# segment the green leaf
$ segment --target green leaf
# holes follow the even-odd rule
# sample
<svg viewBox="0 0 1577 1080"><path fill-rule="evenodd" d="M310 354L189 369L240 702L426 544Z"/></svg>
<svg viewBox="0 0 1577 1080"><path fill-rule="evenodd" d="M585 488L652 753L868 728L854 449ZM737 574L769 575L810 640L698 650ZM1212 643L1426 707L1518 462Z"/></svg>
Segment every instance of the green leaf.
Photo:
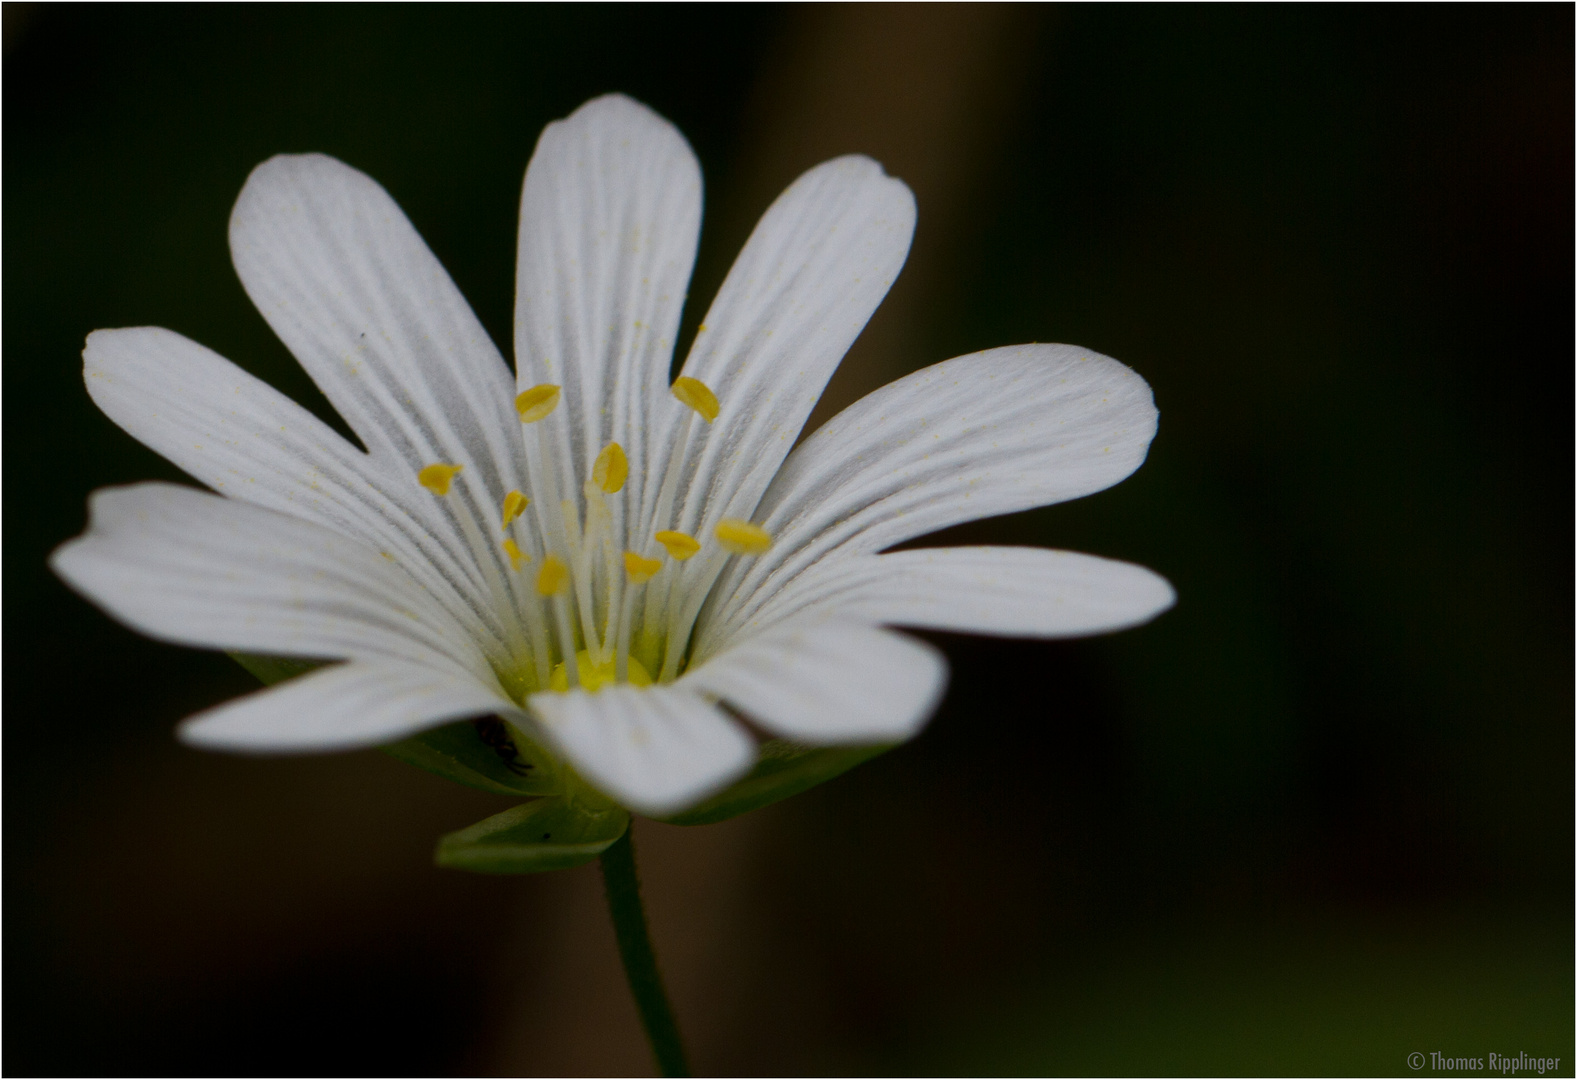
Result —
<svg viewBox="0 0 1577 1080"><path fill-rule="evenodd" d="M512 726L493 716L480 721L460 721L429 730L380 749L394 757L464 785L500 795L552 795L561 792L564 784L554 759Z"/></svg>
<svg viewBox="0 0 1577 1080"><path fill-rule="evenodd" d="M266 685L270 686L324 666L328 661L265 656L230 651L230 656L244 668Z"/></svg>
<svg viewBox="0 0 1577 1080"><path fill-rule="evenodd" d="M622 836L629 824L628 812L617 807L598 808L556 797L536 800L514 808L441 838L434 857L439 866L495 874L520 874L564 869L591 861Z"/></svg>
<svg viewBox="0 0 1577 1080"><path fill-rule="evenodd" d="M751 773L721 793L677 815L661 820L680 825L700 825L716 823L798 794L822 783L892 748L893 744L872 746L811 748L781 740L770 740L761 746L759 760Z"/></svg>

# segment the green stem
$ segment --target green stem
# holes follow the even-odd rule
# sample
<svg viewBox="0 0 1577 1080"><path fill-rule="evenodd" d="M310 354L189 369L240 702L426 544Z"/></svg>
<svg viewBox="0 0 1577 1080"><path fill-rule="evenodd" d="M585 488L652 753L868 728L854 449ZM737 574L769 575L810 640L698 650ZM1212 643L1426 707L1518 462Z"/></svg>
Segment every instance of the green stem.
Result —
<svg viewBox="0 0 1577 1080"><path fill-rule="evenodd" d="M660 1072L667 1077L685 1077L690 1075L676 1022L662 985L641 899L632 843L633 821L630 828L600 856L606 895L624 968Z"/></svg>

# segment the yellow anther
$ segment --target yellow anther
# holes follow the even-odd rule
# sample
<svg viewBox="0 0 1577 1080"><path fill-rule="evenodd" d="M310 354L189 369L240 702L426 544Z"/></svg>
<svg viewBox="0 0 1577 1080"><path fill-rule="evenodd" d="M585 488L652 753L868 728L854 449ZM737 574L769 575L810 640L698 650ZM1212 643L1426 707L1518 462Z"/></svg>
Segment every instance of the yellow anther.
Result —
<svg viewBox="0 0 1577 1080"><path fill-rule="evenodd" d="M530 423L541 420L551 414L559 403L560 395L560 386L553 384L539 384L519 394L514 402L522 423Z"/></svg>
<svg viewBox="0 0 1577 1080"><path fill-rule="evenodd" d="M502 544L503 549L509 558L513 569L518 571L524 561L529 560L530 556L522 552L516 543L512 538L506 538Z"/></svg>
<svg viewBox="0 0 1577 1080"><path fill-rule="evenodd" d="M724 519L717 524L715 535L724 548L735 554L744 555L759 555L767 551L772 543L772 538L766 530L749 522L737 519Z"/></svg>
<svg viewBox="0 0 1577 1080"><path fill-rule="evenodd" d="M611 657L596 663L587 650L581 650L576 653L577 670L582 686L589 691L595 691L616 681L616 671L615 660ZM628 682L632 685L642 687L651 685L653 680L647 668L633 655L628 660ZM552 670L549 681L550 690L565 692L570 688L565 663L559 662Z"/></svg>
<svg viewBox="0 0 1577 1080"><path fill-rule="evenodd" d="M659 572L662 564L659 560L646 558L633 551L626 551L623 556L624 565L631 582L635 584L641 584L649 580Z"/></svg>
<svg viewBox="0 0 1577 1080"><path fill-rule="evenodd" d="M656 533L654 539L662 545L671 557L678 561L682 561L694 555L700 548L699 542L689 535L680 532L664 530Z"/></svg>
<svg viewBox="0 0 1577 1080"><path fill-rule="evenodd" d="M621 490L626 481L628 473L628 460L621 446L613 441L600 452L595 460L592 471L592 478L597 487L605 494L612 494Z"/></svg>
<svg viewBox="0 0 1577 1080"><path fill-rule="evenodd" d="M454 477L462 471L463 465L438 463L425 467L418 472L418 482L438 497L447 495Z"/></svg>
<svg viewBox="0 0 1577 1080"><path fill-rule="evenodd" d="M713 391L700 381L686 376L681 376L672 384L671 391L677 399L697 412L709 423L715 420L719 413L719 402Z"/></svg>
<svg viewBox="0 0 1577 1080"><path fill-rule="evenodd" d="M549 554L544 557L537 576L536 585L537 591L544 596L552 596L561 593L568 585L570 576L568 568L564 562L555 555Z"/></svg>
<svg viewBox="0 0 1577 1080"><path fill-rule="evenodd" d="M502 507L502 528L507 529L513 520L517 518L529 504L530 500L522 493L513 489L504 496Z"/></svg>

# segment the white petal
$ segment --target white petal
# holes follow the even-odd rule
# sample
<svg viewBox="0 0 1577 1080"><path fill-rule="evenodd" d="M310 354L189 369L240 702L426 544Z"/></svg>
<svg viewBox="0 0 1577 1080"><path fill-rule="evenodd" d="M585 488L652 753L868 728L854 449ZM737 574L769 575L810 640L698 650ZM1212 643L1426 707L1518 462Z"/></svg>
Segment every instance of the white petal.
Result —
<svg viewBox="0 0 1577 1080"><path fill-rule="evenodd" d="M641 104L618 94L594 99L544 130L526 173L521 204L514 338L520 390L545 382L562 385L562 404L547 423L565 440L559 489L577 494L598 452L611 441L620 442L630 459L629 483L617 506L638 506L645 484L645 419L660 409L677 416L684 408L667 393L673 347L700 230L702 184L698 161L682 136L671 124Z"/></svg>
<svg viewBox="0 0 1577 1080"><path fill-rule="evenodd" d="M1141 566L1078 553L1025 547L964 547L912 550L834 561L808 572L761 608L751 625L766 625L814 611L871 622L992 635L1058 638L1111 632L1145 623L1173 605L1176 593L1163 577Z"/></svg>
<svg viewBox="0 0 1577 1080"><path fill-rule="evenodd" d="M932 647L900 634L856 623L810 618L772 628L694 667L678 683L720 696L763 727L781 736L812 744L875 743L904 740L916 733L929 717L945 688L947 668L943 657Z"/></svg>
<svg viewBox="0 0 1577 1080"><path fill-rule="evenodd" d="M150 483L95 492L88 532L58 549L50 563L74 587L122 621L151 636L183 644L311 658L359 658L391 663L414 663L490 681L490 668L462 629L395 563L357 542L296 518L180 486Z"/></svg>
<svg viewBox="0 0 1577 1080"><path fill-rule="evenodd" d="M628 808L655 817L679 811L722 788L748 771L756 758L755 744L738 725L723 716L716 707L677 685L643 688L621 685L590 693L579 689L564 693L538 693L529 700L542 734L590 783Z"/></svg>
<svg viewBox="0 0 1577 1080"><path fill-rule="evenodd" d="M401 468L393 474L294 402L209 349L161 327L99 330L89 335L84 353L84 380L95 403L126 431L201 481L228 496L322 524L392 554L477 635L497 637L505 631L490 608L473 599L486 588L471 549L431 495Z"/></svg>
<svg viewBox="0 0 1577 1080"><path fill-rule="evenodd" d="M719 398L720 414L691 449L694 474L678 524L652 523L656 528L678 528L698 536L721 516L748 517L787 454L832 373L894 281L907 255L915 220L914 199L908 188L867 157L849 156L826 162L803 175L768 209L739 256L704 321L682 371L708 385Z"/></svg>
<svg viewBox="0 0 1577 1080"><path fill-rule="evenodd" d="M1149 386L1125 365L1089 350L1067 345L1024 345L990 350L939 363L875 391L829 421L791 455L757 508L757 517L774 537L773 549L757 559L732 566L713 595L726 598L706 616L709 636L736 622L808 567L825 557L873 552L956 523L1073 499L1115 484L1141 464L1156 429L1157 414Z"/></svg>
<svg viewBox="0 0 1577 1080"><path fill-rule="evenodd" d="M508 368L460 293L393 199L374 180L329 156L276 156L254 169L238 199L229 224L234 266L256 306L376 458L391 458L411 473L436 461L465 465L465 483L483 488L489 506L518 485L513 471L519 439Z"/></svg>
<svg viewBox="0 0 1577 1080"><path fill-rule="evenodd" d="M234 701L186 720L179 728L180 738L189 744L206 749L260 752L314 752L356 749L389 743L451 720L492 714L519 715L518 708L473 679L416 665L355 661L309 674Z"/></svg>
<svg viewBox="0 0 1577 1080"><path fill-rule="evenodd" d="M96 331L88 336L83 355L85 384L94 402L123 429L217 491L312 520L338 523L344 516L340 503L353 501L379 474L364 454L299 405L214 352L174 332L156 326Z"/></svg>

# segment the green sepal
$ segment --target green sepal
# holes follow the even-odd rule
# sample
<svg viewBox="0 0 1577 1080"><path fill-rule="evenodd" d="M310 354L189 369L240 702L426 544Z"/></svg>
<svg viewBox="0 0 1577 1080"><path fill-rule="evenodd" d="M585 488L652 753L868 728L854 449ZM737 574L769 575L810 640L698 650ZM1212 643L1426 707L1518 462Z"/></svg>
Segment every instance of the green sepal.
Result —
<svg viewBox="0 0 1577 1080"><path fill-rule="evenodd" d="M324 666L328 661L267 656L237 652L228 653L236 662L266 685L270 686Z"/></svg>
<svg viewBox="0 0 1577 1080"><path fill-rule="evenodd" d="M484 741L475 722L461 721L426 731L380 749L397 759L470 787L502 795L555 795L563 790L563 781L554 760L512 726L503 727L516 752L512 759Z"/></svg>
<svg viewBox="0 0 1577 1080"><path fill-rule="evenodd" d="M460 721L433 729L380 749L397 759L469 787L507 796L558 794L564 786L554 760L512 726L503 727L504 736L515 749L514 755L483 740L476 722ZM266 685L273 685L324 666L325 661L286 658L231 652L230 656Z"/></svg>
<svg viewBox="0 0 1577 1080"><path fill-rule="evenodd" d="M495 874L520 874L558 870L578 866L597 857L623 835L629 824L629 812L616 806L592 807L580 802L556 797L539 799L505 811L469 827L441 837L434 857L438 866Z"/></svg>
<svg viewBox="0 0 1577 1080"><path fill-rule="evenodd" d="M891 749L894 744L847 747L808 747L782 740L770 740L762 744L758 761L751 773L717 795L681 813L661 820L678 825L704 825L719 822L803 792Z"/></svg>

